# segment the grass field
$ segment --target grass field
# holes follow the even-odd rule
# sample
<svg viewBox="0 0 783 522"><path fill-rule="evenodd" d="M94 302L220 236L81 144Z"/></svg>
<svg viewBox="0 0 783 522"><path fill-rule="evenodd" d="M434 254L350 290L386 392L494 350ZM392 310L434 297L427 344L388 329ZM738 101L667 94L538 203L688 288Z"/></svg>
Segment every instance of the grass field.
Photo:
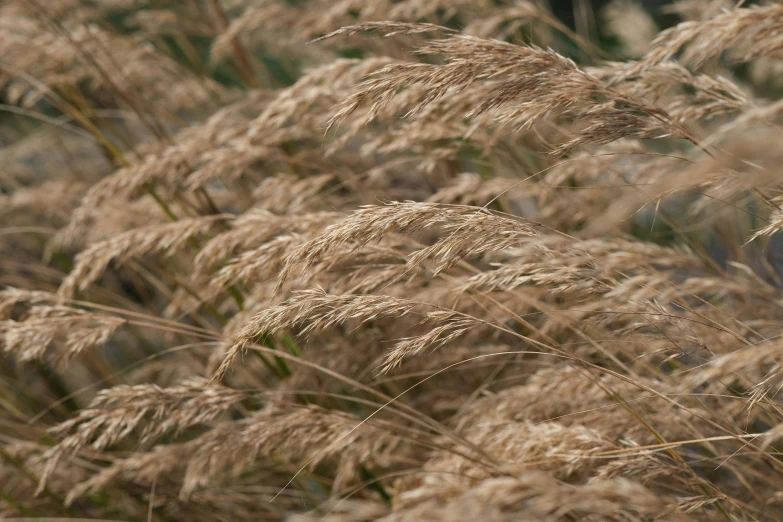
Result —
<svg viewBox="0 0 783 522"><path fill-rule="evenodd" d="M533 0L6 0L0 3L0 519L137 521L590 521L783 521L783 235L783 101L783 4L726 0L673 0L654 9L631 0L615 0L597 9L580 1L569 20Z"/></svg>

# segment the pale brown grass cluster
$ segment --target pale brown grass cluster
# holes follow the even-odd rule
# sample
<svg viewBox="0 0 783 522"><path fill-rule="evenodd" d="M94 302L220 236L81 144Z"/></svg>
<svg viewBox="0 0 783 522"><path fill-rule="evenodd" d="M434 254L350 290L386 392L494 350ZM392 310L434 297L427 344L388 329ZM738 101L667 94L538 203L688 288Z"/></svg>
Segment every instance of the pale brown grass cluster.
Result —
<svg viewBox="0 0 783 522"><path fill-rule="evenodd" d="M7 0L0 4L0 426L0 518L196 521L274 520L311 521L783 521L783 243L782 124L783 10L777 2L671 1L655 13L635 0L616 0L595 11L579 2L571 22L533 0L159 0Z"/></svg>

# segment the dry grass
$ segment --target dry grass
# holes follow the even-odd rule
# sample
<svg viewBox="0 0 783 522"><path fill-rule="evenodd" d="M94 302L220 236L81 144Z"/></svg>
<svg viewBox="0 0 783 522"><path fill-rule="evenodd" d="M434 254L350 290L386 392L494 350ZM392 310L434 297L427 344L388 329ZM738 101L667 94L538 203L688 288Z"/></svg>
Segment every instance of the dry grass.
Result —
<svg viewBox="0 0 783 522"><path fill-rule="evenodd" d="M539 521L783 521L783 401L783 297L781 148L783 9L776 3L674 0L666 9L681 22L666 29L634 0L616 0L597 13L580 13L572 29L536 1L468 0L236 0L8 0L0 5L0 439L0 517L121 520Z"/></svg>

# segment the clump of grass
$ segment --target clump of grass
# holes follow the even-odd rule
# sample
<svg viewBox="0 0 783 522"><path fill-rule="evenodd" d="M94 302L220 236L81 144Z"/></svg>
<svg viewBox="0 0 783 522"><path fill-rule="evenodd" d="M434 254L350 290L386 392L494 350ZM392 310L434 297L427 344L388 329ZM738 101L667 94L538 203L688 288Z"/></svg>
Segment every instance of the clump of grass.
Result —
<svg viewBox="0 0 783 522"><path fill-rule="evenodd" d="M783 193L779 179L781 6L674 1L669 11L681 19L670 28L633 1L614 2L599 14L577 13L573 29L537 3L451 0L259 2L118 2L10 0L0 5L0 148L0 516L119 520L599 520L783 520L779 446L783 433L782 266L780 262Z"/></svg>

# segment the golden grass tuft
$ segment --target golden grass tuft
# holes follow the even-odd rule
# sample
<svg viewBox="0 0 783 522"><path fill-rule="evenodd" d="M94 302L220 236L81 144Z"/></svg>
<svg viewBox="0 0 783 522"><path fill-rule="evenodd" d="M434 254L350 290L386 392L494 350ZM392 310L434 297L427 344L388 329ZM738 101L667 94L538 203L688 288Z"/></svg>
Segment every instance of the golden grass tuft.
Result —
<svg viewBox="0 0 783 522"><path fill-rule="evenodd" d="M587 2L569 18L539 2L495 0L235 0L156 1L8 0L0 5L0 401L0 517L169 521L456 521L782 521L783 361L783 199L781 142L783 11L778 3L672 0L658 10L634 0L616 0L594 13Z"/></svg>

